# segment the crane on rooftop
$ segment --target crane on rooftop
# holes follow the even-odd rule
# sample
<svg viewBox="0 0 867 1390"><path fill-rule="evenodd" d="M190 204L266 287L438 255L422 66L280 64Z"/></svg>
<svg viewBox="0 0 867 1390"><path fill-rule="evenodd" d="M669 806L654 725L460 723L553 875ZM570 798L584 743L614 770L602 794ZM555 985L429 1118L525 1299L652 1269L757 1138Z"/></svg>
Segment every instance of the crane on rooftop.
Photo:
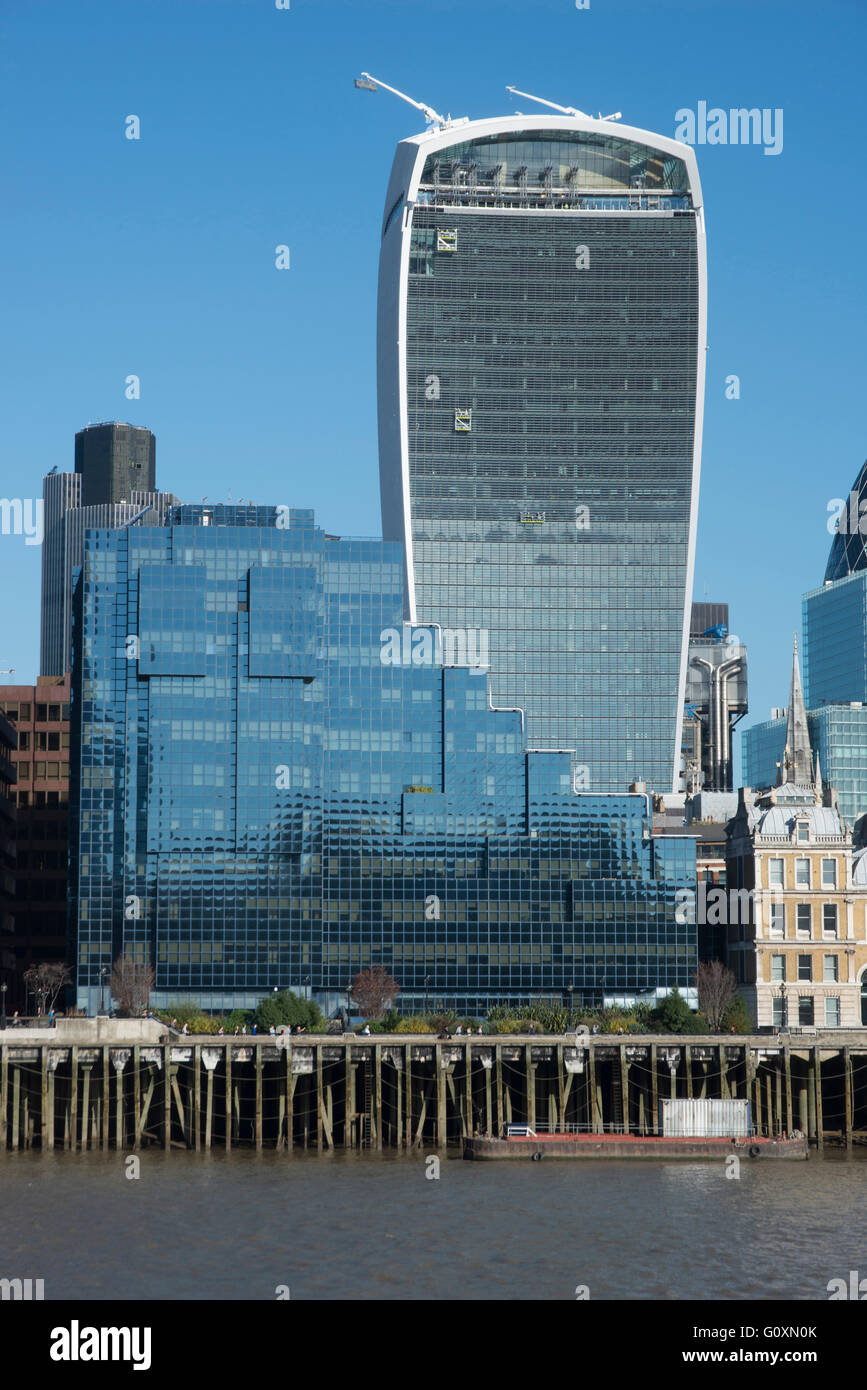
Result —
<svg viewBox="0 0 867 1390"><path fill-rule="evenodd" d="M540 104L547 106L565 115L593 119L590 114L575 108L568 108L531 94L521 91L513 86L507 86L506 90L517 96L525 97ZM613 121L621 119L622 113L618 112L603 116L599 113L596 119L608 121Z"/></svg>
<svg viewBox="0 0 867 1390"><path fill-rule="evenodd" d="M426 121L430 124L443 129L468 123L468 118L453 118L449 115L444 117L429 106L414 99L378 79L373 78L368 72L362 72L360 79L355 79L355 86L363 90L374 91L381 87L424 113Z"/></svg>

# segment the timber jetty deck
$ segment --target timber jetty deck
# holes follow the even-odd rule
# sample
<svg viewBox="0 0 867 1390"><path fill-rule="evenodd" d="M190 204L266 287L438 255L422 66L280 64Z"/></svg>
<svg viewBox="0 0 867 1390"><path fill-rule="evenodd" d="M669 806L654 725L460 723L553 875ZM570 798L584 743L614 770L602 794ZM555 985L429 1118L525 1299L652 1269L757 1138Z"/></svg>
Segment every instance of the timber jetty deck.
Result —
<svg viewBox="0 0 867 1390"><path fill-rule="evenodd" d="M867 1030L742 1036L582 1035L492 1035L439 1039L429 1034L229 1036L176 1034L154 1020L60 1019L53 1028L8 1028L0 1034L0 1149L134 1150L150 1146L199 1151L215 1147L296 1150L446 1148L476 1137L500 1135L507 1124L525 1123L538 1134L657 1136L660 1098L749 1098L756 1135L774 1138L800 1129L815 1146L867 1144Z"/></svg>

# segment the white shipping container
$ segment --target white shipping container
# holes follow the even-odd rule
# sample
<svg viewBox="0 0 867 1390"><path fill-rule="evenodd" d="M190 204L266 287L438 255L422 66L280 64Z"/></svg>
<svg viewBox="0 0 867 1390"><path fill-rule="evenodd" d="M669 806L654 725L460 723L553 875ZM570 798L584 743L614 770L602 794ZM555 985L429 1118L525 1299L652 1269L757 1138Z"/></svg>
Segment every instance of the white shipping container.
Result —
<svg viewBox="0 0 867 1390"><path fill-rule="evenodd" d="M751 1130L751 1115L750 1102L745 1099L662 1099L659 1104L662 1136L677 1137L749 1137Z"/></svg>

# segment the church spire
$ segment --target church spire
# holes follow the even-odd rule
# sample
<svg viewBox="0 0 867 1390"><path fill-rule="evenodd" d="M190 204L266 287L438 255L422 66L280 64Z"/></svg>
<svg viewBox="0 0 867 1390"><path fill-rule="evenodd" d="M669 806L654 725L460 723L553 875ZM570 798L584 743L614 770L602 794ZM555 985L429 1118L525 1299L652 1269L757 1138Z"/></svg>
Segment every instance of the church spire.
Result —
<svg viewBox="0 0 867 1390"><path fill-rule="evenodd" d="M798 660L797 639L795 635L790 697L787 720L786 739L783 761L784 767L784 780L802 786L810 786L814 784L813 762Z"/></svg>

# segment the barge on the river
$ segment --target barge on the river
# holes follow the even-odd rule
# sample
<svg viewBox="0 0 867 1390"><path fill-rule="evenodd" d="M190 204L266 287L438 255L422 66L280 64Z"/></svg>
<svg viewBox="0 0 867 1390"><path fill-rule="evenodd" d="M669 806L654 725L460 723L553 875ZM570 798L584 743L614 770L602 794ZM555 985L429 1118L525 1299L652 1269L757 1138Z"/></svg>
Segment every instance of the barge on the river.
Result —
<svg viewBox="0 0 867 1390"><path fill-rule="evenodd" d="M773 1137L756 1136L736 1137L639 1136L624 1134L537 1134L526 1132L500 1138L478 1136L464 1140L463 1158L474 1160L610 1159L723 1160L733 1155L750 1160L773 1159L806 1160L808 1156L808 1141L804 1135Z"/></svg>

